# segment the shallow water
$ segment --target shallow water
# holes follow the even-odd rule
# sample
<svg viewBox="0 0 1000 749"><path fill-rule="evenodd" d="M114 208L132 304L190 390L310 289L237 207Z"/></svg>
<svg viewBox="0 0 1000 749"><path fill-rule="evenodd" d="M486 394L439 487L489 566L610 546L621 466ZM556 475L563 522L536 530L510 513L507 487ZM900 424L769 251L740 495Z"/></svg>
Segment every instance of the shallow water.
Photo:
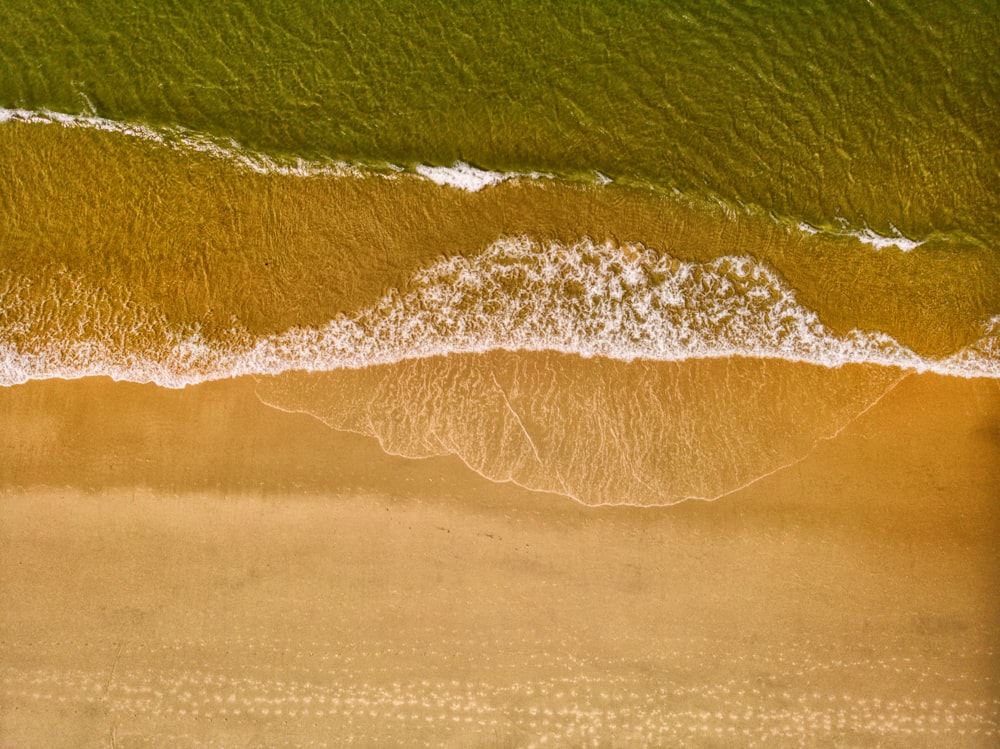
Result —
<svg viewBox="0 0 1000 749"><path fill-rule="evenodd" d="M908 249L902 238L887 247L850 232L825 232L748 211L612 185L573 186L546 178L522 177L473 193L414 174L303 174L249 170L231 159L129 134L44 122L9 121L1 127L9 210L3 223L5 381L93 374L172 385L241 374L364 366L423 356L500 349L552 350L620 359L678 360L736 355L808 361L830 366L859 361L972 376L995 376L996 311L1000 308L1000 276L994 251L966 237L940 236Z"/></svg>

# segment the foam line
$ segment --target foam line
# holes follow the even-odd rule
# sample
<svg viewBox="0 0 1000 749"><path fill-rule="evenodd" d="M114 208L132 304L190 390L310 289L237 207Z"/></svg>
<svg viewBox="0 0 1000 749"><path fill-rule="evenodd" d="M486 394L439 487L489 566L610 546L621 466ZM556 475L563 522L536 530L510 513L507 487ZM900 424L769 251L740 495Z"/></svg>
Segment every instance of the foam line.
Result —
<svg viewBox="0 0 1000 749"><path fill-rule="evenodd" d="M418 164L410 171L401 165L389 164L377 169L358 164L332 160L278 159L245 148L232 139L210 136L178 126L158 128L138 123L123 122L88 114L69 114L50 111L0 108L0 124L15 122L34 124L52 124L70 128L94 129L139 139L160 146L207 154L256 173L306 177L318 176L359 178L374 175L391 179L401 174L428 180L436 184L472 192L513 179L552 179L554 175L535 173L483 171L460 161L449 167ZM602 175L595 175L594 184L606 184L611 181Z"/></svg>
<svg viewBox="0 0 1000 749"><path fill-rule="evenodd" d="M863 243L880 251L890 248L894 248L907 254L925 243L923 241L914 240L906 237L893 225L889 225L893 233L889 235L882 235L867 227L861 230L851 230L846 228L842 231L825 231L805 222L798 222L796 228L801 232L810 235L821 235L843 237L852 237Z"/></svg>
<svg viewBox="0 0 1000 749"><path fill-rule="evenodd" d="M451 166L416 164L411 169L394 163L375 166L333 160L279 159L245 148L234 140L196 132L180 126L160 127L105 118L88 113L72 114L42 110L0 108L0 124L13 122L58 125L63 127L94 129L139 139L163 147L211 155L237 167L257 173L304 177L361 178L373 176L392 179L402 176L427 180L439 185L474 192L514 180L557 180L555 174L536 172L503 172L480 169L463 162L457 162ZM894 247L908 253L924 242L905 237L891 224L893 235L884 236L869 228L854 230L847 226L841 231L824 231L802 221L788 222L771 215L776 222L809 234L826 234L832 236L851 237L878 250ZM711 201L718 204L731 218L739 211L751 211L750 206L733 205L715 196ZM591 173L590 184L600 189L614 181L606 175L595 170Z"/></svg>
<svg viewBox="0 0 1000 749"><path fill-rule="evenodd" d="M446 185L471 192L476 192L488 186L496 185L513 177L515 175L492 171L481 170L459 161L453 167L435 167L424 165L415 166L415 171L420 175L439 185Z"/></svg>
<svg viewBox="0 0 1000 749"><path fill-rule="evenodd" d="M895 248L903 252L909 252L923 244L923 242L910 239L902 235L895 227L890 224L890 228L893 230L894 234L889 236L880 235L869 228L856 232L850 233L862 242L871 246L878 250L890 248Z"/></svg>
<svg viewBox="0 0 1000 749"><path fill-rule="evenodd" d="M542 244L518 237L498 240L478 256L447 258L414 275L404 292L391 291L376 304L351 317L339 317L317 328L294 328L277 335L255 337L240 328L229 331L225 343L204 338L196 326L178 330L152 310L120 309L101 318L76 320L73 331L53 337L48 327L32 333L33 320L42 320L55 292L43 293L32 282L0 277L5 324L0 329L0 384L9 385L33 379L98 375L171 387L249 374L275 374L292 370L324 371L384 364L415 358L496 350L554 351L588 357L668 361L739 356L810 363L827 367L863 363L957 376L1000 378L1000 315L985 323L981 340L949 357L937 359L921 356L881 332L855 330L838 337L796 299L795 293L768 264L746 256L723 257L706 263L687 263L646 252L641 247L581 242L572 245ZM79 280L73 293L58 285L60 305L94 316L114 302L93 303L101 294Z"/></svg>

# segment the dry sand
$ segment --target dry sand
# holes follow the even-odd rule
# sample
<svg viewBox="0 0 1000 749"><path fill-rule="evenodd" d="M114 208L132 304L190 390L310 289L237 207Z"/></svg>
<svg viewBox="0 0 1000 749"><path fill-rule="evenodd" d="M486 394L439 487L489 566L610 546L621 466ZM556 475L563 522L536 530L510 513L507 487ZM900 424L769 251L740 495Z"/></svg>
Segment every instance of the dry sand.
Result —
<svg viewBox="0 0 1000 749"><path fill-rule="evenodd" d="M411 460L387 455L370 439L333 431L309 416L277 412L256 399L252 381L215 382L179 392L107 381L39 382L0 391L0 744L5 747L368 746L995 746L1000 734L996 539L1000 524L1000 388L995 381L953 379L913 375L831 441L823 441L805 459L715 503L691 502L668 508L584 508L564 498L485 481L453 457Z"/></svg>

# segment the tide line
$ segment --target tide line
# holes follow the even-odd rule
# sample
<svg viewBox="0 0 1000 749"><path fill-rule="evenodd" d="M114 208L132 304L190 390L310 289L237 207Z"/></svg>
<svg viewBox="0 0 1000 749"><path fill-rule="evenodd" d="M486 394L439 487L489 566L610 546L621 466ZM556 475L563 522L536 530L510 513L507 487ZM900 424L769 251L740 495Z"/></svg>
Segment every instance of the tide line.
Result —
<svg viewBox="0 0 1000 749"><path fill-rule="evenodd" d="M7 385L50 377L70 378L97 375L174 387L249 374L355 369L419 358L495 351L546 351L619 360L683 361L690 359L741 357L802 362L833 368L854 362L954 376L1000 378L1000 314L985 322L981 339L944 359L921 356L883 332L855 330L841 336L828 329L768 264L747 256L728 256L700 264L647 253L640 247L582 242L541 244L524 237L499 239L477 256L447 258L414 275L403 291L390 291L376 304L351 317L341 316L315 328L293 328L276 335L254 336L243 330L231 330L223 341L206 339L196 325L180 330L150 310L121 309L113 316L77 321L73 329L97 331L80 338L74 331L56 339L44 325L32 334L33 320L44 320L52 300L6 283L6 329L0 329L0 383ZM55 302L94 315L103 314L67 297ZM97 297L80 282L75 292L83 302Z"/></svg>

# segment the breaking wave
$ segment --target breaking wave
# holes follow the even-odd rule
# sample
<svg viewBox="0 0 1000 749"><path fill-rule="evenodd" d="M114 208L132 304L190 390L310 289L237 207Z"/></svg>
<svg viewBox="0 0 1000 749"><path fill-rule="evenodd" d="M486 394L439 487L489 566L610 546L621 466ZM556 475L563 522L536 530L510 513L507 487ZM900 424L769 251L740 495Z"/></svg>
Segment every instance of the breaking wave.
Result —
<svg viewBox="0 0 1000 749"><path fill-rule="evenodd" d="M314 328L293 328L277 335L255 336L238 327L208 337L197 324L179 327L155 309L136 304L125 291L117 292L66 273L28 280L0 275L0 384L10 385L34 379L102 376L174 387L242 375L357 368L441 355L502 350L550 351L619 360L676 361L734 356L804 362L829 367L859 362L966 377L1000 377L1000 315L985 323L981 340L949 357L935 359L919 355L882 332L854 330L838 336L796 298L795 292L770 265L747 256L727 256L703 263L684 262L634 245L615 246L586 240L566 245L518 237L499 239L477 256L446 258L415 274L403 289L388 291L377 304ZM75 310L73 319L65 318L60 310Z"/></svg>
<svg viewBox="0 0 1000 749"><path fill-rule="evenodd" d="M521 180L556 180L558 175L539 171L507 172L482 169L463 162L457 162L451 166L416 164L409 167L391 163L371 164L289 157L280 158L248 149L233 139L200 133L181 126L156 127L141 123L114 120L87 113L74 114L42 110L0 108L0 124L14 122L96 130L138 139L157 146L209 155L238 168L261 174L306 177L361 178L371 176L393 179L405 176L468 192L475 192L507 182ZM767 213L777 224L808 234L823 234L852 238L879 251L890 247L907 253L924 244L924 240L910 239L890 224L890 235L883 235L866 226L860 229L853 229L842 219L837 230L822 230L806 222L780 218L772 213ZM754 208L742 204L732 205L716 196L711 199L730 215L753 212ZM613 183L613 179L595 170L581 179L597 188ZM578 174L573 181L581 181Z"/></svg>
<svg viewBox="0 0 1000 749"><path fill-rule="evenodd" d="M156 127L140 123L123 122L88 114L71 114L42 110L0 108L0 123L17 122L32 124L47 124L104 131L142 140L159 146L206 154L255 173L295 176L361 177L371 175L391 178L405 172L411 176L428 180L437 184L472 192L516 178L543 179L553 176L539 173L499 172L479 169L461 162L449 167L418 164L409 173L404 166L386 163L376 170L370 166L332 160L308 160L300 158L277 158L247 149L234 140L196 132L180 126ZM595 183L605 184L611 180L601 175L595 175Z"/></svg>

